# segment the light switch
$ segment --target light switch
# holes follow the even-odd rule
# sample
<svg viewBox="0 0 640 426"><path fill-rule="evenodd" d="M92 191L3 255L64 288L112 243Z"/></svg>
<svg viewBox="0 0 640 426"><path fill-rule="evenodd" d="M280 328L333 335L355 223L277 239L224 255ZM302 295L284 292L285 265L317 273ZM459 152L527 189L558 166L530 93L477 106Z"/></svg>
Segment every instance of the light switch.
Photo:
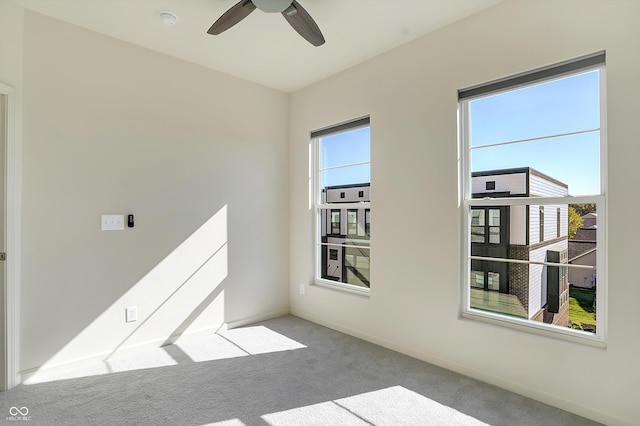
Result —
<svg viewBox="0 0 640 426"><path fill-rule="evenodd" d="M112 215L102 214L101 217L101 230L105 231L114 230L124 230L124 215Z"/></svg>

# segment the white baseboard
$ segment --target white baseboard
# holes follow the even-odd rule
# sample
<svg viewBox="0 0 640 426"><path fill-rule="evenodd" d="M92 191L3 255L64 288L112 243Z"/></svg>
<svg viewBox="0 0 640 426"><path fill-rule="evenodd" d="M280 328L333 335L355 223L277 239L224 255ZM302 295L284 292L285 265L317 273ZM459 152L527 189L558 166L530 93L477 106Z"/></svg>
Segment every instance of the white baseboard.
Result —
<svg viewBox="0 0 640 426"><path fill-rule="evenodd" d="M182 335L188 335L210 331L216 332L222 325L217 325L189 331L185 333L172 335L167 338L161 338L132 345L124 346L114 351L108 351L92 354L84 357L73 359L63 363L46 365L20 371L21 379L21 383L28 384L32 382L46 381L47 376L54 376L110 360L110 359L130 356L144 351L158 348L174 342Z"/></svg>
<svg viewBox="0 0 640 426"><path fill-rule="evenodd" d="M463 364L460 364L444 358L405 347L396 343L322 318L297 309L292 309L290 314L295 316L372 343L449 370L524 396L569 412L609 425L631 426L631 423L611 414L596 410L591 407L563 399L550 393L544 392L510 380L503 377L494 375Z"/></svg>
<svg viewBox="0 0 640 426"><path fill-rule="evenodd" d="M105 362L111 359L124 357L132 355L148 350L154 349L171 344L181 337L200 333L213 332L235 328L289 314L289 309L272 312L264 313L223 323L188 331L184 333L172 335L166 338L161 338L145 342L119 348L115 351L110 351L92 354L88 356L67 361L63 363L43 366L23 370L19 372L19 383L27 384L36 382L45 381L48 376L55 376L93 365L97 363Z"/></svg>
<svg viewBox="0 0 640 426"><path fill-rule="evenodd" d="M290 314L290 309L282 309L274 312L266 313L244 318L226 322L224 324L224 329L231 329L255 323L264 321L286 315Z"/></svg>

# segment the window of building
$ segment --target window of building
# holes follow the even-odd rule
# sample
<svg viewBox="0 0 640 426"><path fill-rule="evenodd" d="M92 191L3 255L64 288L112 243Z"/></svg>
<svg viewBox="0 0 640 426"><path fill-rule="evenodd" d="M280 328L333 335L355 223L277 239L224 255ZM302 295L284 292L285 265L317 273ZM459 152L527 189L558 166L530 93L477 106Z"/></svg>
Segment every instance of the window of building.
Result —
<svg viewBox="0 0 640 426"><path fill-rule="evenodd" d="M336 249L329 249L329 259L332 260L338 260L339 256L338 254L338 250Z"/></svg>
<svg viewBox="0 0 640 426"><path fill-rule="evenodd" d="M331 212L331 234L338 235L341 233L341 212L340 210L332 209Z"/></svg>
<svg viewBox="0 0 640 426"><path fill-rule="evenodd" d="M347 235L351 237L358 237L358 210L354 209L347 209Z"/></svg>
<svg viewBox="0 0 640 426"><path fill-rule="evenodd" d="M370 209L365 209L365 235L367 238L370 237L370 232L371 218Z"/></svg>
<svg viewBox="0 0 640 426"><path fill-rule="evenodd" d="M539 240L540 242L544 241L544 206L539 206Z"/></svg>
<svg viewBox="0 0 640 426"><path fill-rule="evenodd" d="M367 117L313 132L311 136L314 149L314 168L316 224L316 248L315 283L321 285L325 285L358 292L369 292L370 285L370 119ZM329 223L325 225L327 216L331 217Z"/></svg>
<svg viewBox="0 0 640 426"><path fill-rule="evenodd" d="M500 234L501 230L500 225L501 227L500 220L500 209L491 208L489 211L489 244L500 244L501 240Z"/></svg>
<svg viewBox="0 0 640 426"><path fill-rule="evenodd" d="M485 230L484 209L471 209L471 243L485 243Z"/></svg>
<svg viewBox="0 0 640 426"><path fill-rule="evenodd" d="M591 55L459 91L461 162L460 175L462 216L461 261L461 309L462 317L486 321L540 334L603 346L606 314L604 273L605 263L605 226L599 226L589 235L595 235L595 249L572 259L566 254L573 252L568 235L568 204L592 206L600 224L604 223L606 187L605 76L605 52ZM585 309L594 319L587 324L569 311L570 300L575 289L593 293L594 305ZM556 236L545 234L545 220L548 232L553 232L554 210ZM485 192L500 187L500 192Z"/></svg>

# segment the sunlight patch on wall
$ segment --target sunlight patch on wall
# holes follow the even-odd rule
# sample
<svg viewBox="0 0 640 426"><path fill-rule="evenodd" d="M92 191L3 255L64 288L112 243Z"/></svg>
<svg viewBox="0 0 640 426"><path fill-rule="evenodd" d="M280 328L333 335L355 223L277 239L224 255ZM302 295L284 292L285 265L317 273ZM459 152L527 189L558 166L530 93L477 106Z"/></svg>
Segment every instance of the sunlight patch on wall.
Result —
<svg viewBox="0 0 640 426"><path fill-rule="evenodd" d="M173 344L137 352L121 353L115 354L107 360L94 362L81 367L65 370L44 370L26 380L24 384L31 384L101 375L161 367L169 367L191 362L204 362L306 348L306 346L264 326L250 326L231 330L215 332L209 331L187 334L180 337ZM171 355L176 353L175 349L185 355L179 361Z"/></svg>
<svg viewBox="0 0 640 426"><path fill-rule="evenodd" d="M28 385L47 382L102 375L138 370L163 367L173 366L178 364L168 353L161 348L155 348L146 351L125 356L117 356L107 361L92 363L88 365L69 370L61 371L44 371L39 374L33 376L23 383Z"/></svg>
<svg viewBox="0 0 640 426"><path fill-rule="evenodd" d="M141 348L158 347L185 333L198 331L219 326L224 323L224 289L222 284L228 274L227 209L225 205L116 301L64 347L44 364L39 371L26 373L27 380L50 368L65 369L65 365L91 361L104 361L105 366L119 352ZM129 306L138 306L138 318L136 322L125 323L125 308Z"/></svg>

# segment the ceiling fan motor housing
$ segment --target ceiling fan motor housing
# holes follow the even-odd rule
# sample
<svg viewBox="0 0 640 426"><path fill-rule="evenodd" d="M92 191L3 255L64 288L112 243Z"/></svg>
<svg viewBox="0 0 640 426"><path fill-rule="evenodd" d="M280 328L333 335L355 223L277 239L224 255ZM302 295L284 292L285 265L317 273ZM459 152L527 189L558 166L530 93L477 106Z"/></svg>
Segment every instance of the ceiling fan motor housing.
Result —
<svg viewBox="0 0 640 426"><path fill-rule="evenodd" d="M280 13L285 10L292 4L293 0L251 0L257 8L264 12L271 13Z"/></svg>

